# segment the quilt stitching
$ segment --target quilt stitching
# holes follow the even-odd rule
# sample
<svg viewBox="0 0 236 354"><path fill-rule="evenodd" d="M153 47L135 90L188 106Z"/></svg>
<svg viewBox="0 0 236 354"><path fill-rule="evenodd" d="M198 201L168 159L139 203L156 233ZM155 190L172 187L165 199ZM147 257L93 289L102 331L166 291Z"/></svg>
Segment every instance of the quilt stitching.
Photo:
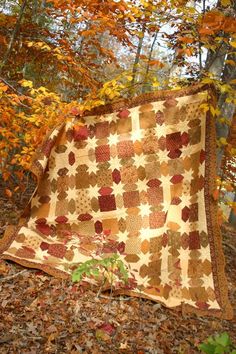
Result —
<svg viewBox="0 0 236 354"><path fill-rule="evenodd" d="M214 231L212 226L215 207L210 200L209 180L212 176L210 159L214 159L212 141L208 142L210 132L213 128L212 118L201 109L201 105L209 99L209 92L205 88L187 94L184 90L174 97L163 94L162 98L109 113L85 116L81 119L84 124L79 130L74 128L77 121L63 124L52 131L36 155L33 164L33 171L39 178L38 187L31 201L30 214L24 225L13 231L8 229L4 238L8 240L8 247L3 250L2 257L27 265L40 268L54 275L66 276L70 264L89 259L89 254L83 255L79 247L77 234L83 235L86 244L92 245L94 235L104 233L116 241L125 243L125 254L122 259L134 269L138 269L137 282L144 290L138 295L161 301L168 307L182 307L189 311L231 317L231 309L226 298L225 290L217 288L217 282L224 284L223 264L220 271L215 260L222 252L218 241L213 240L220 235L213 235ZM65 241L67 232L74 235L69 242Z"/></svg>

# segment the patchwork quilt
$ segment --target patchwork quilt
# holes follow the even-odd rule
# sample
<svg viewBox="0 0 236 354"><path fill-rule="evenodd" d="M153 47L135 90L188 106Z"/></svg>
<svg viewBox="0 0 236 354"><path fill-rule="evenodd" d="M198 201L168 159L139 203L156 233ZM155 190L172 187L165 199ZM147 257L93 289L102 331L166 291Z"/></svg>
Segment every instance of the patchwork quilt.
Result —
<svg viewBox="0 0 236 354"><path fill-rule="evenodd" d="M9 226L0 245L1 257L29 267L40 269L52 275L65 278L70 276L71 265L79 264L95 256L100 236L114 241L123 251L120 257L134 274L138 285L138 289L117 289L116 293L138 296L162 302L165 306L203 315L210 315L226 318L232 318L232 310L227 297L227 287L224 271L224 261L217 219L217 207L212 195L215 185L215 126L214 119L207 108L209 104L214 104L214 95L212 89L206 86L193 86L186 89L151 93L98 108L71 121L62 124L51 131L34 157L31 170L37 178L38 184L23 218L17 227Z"/></svg>

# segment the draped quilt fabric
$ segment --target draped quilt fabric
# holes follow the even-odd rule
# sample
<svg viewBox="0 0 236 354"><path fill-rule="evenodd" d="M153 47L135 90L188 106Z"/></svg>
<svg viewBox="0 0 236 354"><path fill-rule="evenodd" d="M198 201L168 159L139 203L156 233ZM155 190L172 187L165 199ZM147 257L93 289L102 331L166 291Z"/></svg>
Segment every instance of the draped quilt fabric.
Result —
<svg viewBox="0 0 236 354"><path fill-rule="evenodd" d="M161 302L168 307L175 307L184 311L227 318L231 318L232 312L227 296L227 287L224 272L224 261L216 215L216 204L211 196L215 186L215 138L214 119L206 108L209 103L214 104L214 96L211 88L204 86L193 86L189 88L175 91L162 91L148 94L129 100L118 101L113 105L103 106L70 122L64 123L51 131L34 157L31 170L37 178L38 184L23 221L16 227L9 227L6 231L1 247L2 258L14 261L26 266L40 269L50 274L64 278L69 276L71 264L79 263L90 259L95 247L95 238L102 234L124 245L124 254L120 257L135 271L135 276L139 286L138 291L121 289L116 292L139 296Z"/></svg>

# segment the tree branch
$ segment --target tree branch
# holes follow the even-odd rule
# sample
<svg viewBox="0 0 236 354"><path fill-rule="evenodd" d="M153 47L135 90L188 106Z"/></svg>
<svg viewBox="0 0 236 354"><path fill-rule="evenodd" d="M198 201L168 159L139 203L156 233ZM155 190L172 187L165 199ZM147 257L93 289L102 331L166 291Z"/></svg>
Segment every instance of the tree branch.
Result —
<svg viewBox="0 0 236 354"><path fill-rule="evenodd" d="M32 97L28 96L23 94L14 87L7 81L4 78L0 77L0 81L1 81L11 89L13 89L11 90L17 94L17 95L22 96L24 97L32 100ZM30 107L21 102L19 102L19 104L26 108L30 108Z"/></svg>
<svg viewBox="0 0 236 354"><path fill-rule="evenodd" d="M12 279L18 276L27 272L29 271L27 270L23 270L10 276L5 277L0 279L1 282L7 281Z"/></svg>
<svg viewBox="0 0 236 354"><path fill-rule="evenodd" d="M145 73L144 81L144 85L145 85L145 84L147 80L148 75L150 66L150 64L149 64L151 60L153 51L154 50L155 42L156 42L159 31L156 31L152 44L150 50L149 54L148 61ZM145 90L145 86L144 87L143 85L142 91L144 94Z"/></svg>

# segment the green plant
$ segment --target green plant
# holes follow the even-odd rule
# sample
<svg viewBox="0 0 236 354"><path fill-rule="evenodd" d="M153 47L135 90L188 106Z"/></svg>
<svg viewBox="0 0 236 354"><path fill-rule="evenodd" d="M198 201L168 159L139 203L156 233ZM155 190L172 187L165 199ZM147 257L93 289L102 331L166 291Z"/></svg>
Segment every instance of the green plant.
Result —
<svg viewBox="0 0 236 354"><path fill-rule="evenodd" d="M94 249L87 255L91 258L80 264L75 264L71 265L72 281L80 283L80 285L93 284L99 288L98 295L99 295L101 291L110 289L110 296L111 296L114 288L125 288L131 290L136 288L137 284L133 272L130 272L130 268L123 261L120 256L124 254L125 246L124 242L118 242L109 238L110 230L105 230L102 234L94 235L92 239L85 240L83 237L78 236L77 240L81 240L79 247L80 250L87 253L86 243L93 243ZM69 235L68 242L70 242L70 235Z"/></svg>
<svg viewBox="0 0 236 354"><path fill-rule="evenodd" d="M72 273L72 282L81 282L85 278L93 278L98 281L102 281L102 286L108 283L111 287L116 283L124 283L124 284L128 283L129 274L128 273L128 269L120 258L118 254L114 254L110 256L102 259L92 259L85 262L79 265L77 269Z"/></svg>
<svg viewBox="0 0 236 354"><path fill-rule="evenodd" d="M204 342L199 345L199 349L203 352L209 354L222 354L227 353L236 354L236 347L233 345L228 333L227 332L223 332L223 333L215 335L216 336L211 336Z"/></svg>

